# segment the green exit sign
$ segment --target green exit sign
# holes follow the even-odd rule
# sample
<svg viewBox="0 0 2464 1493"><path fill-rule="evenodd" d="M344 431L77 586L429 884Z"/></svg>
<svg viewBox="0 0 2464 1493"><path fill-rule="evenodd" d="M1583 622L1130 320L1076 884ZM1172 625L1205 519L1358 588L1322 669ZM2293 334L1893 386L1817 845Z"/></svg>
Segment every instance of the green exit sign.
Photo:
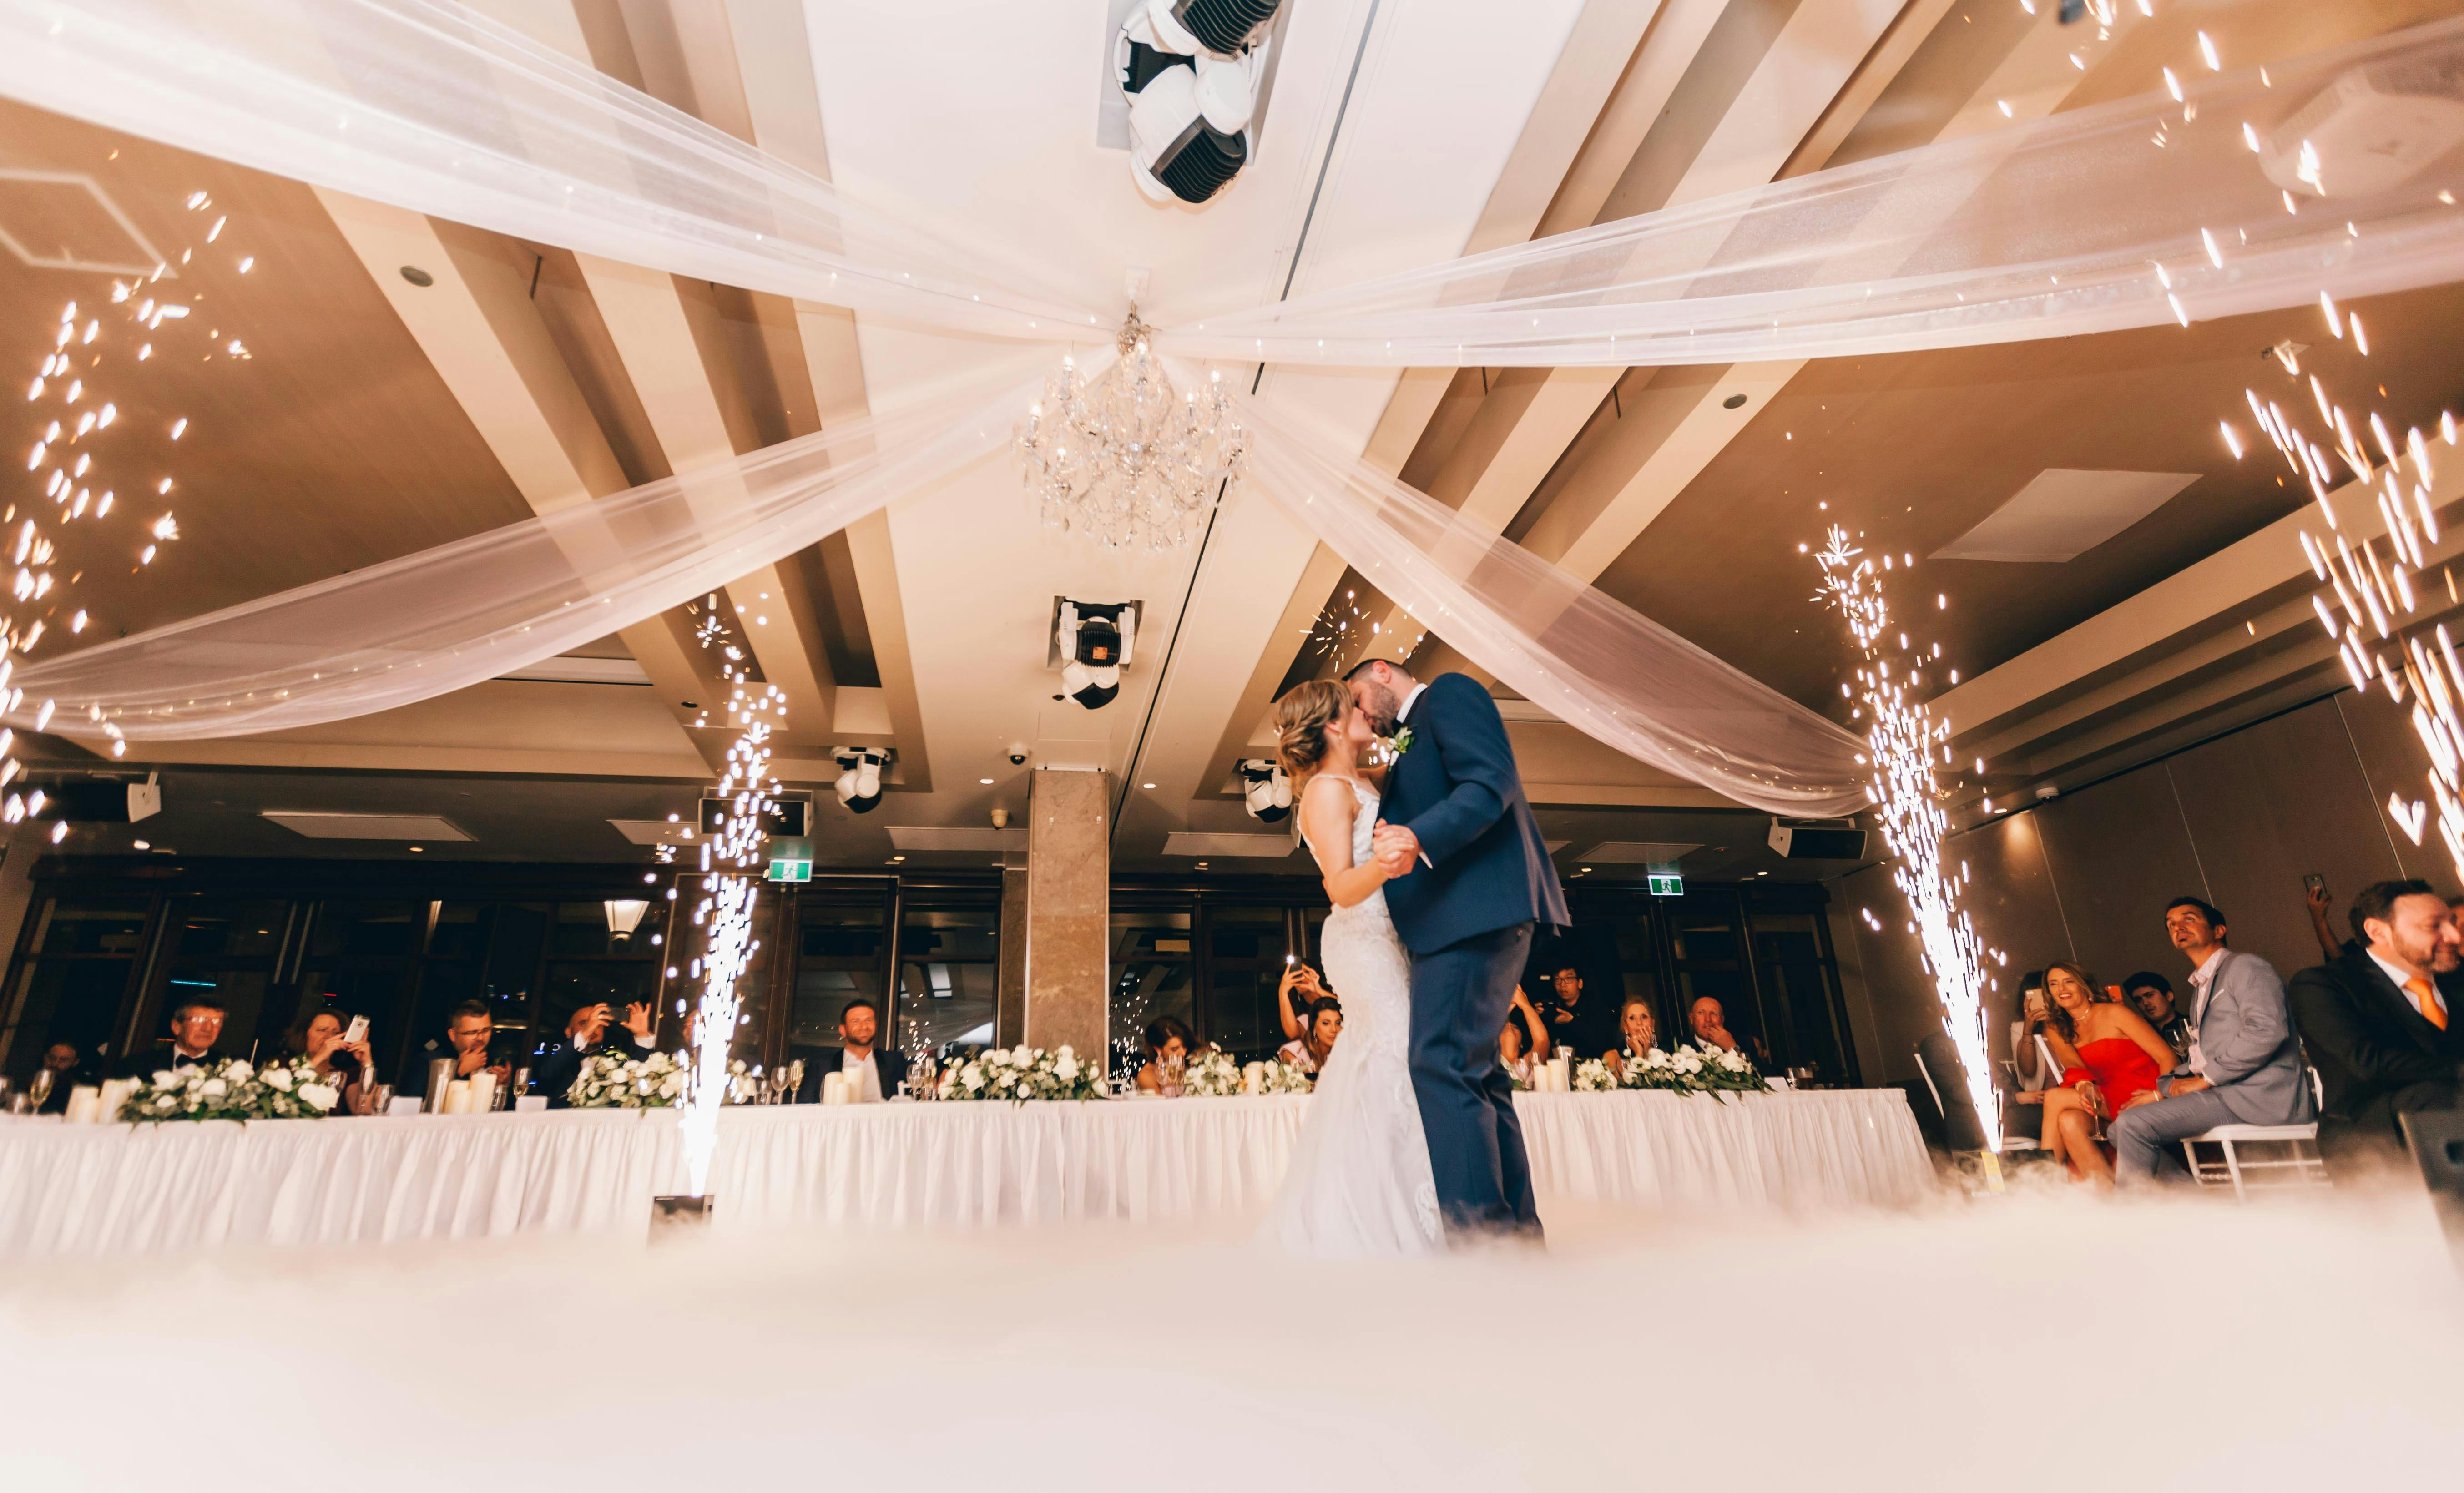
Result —
<svg viewBox="0 0 2464 1493"><path fill-rule="evenodd" d="M812 872L812 862L807 860L775 859L768 863L768 881L783 883L810 883Z"/></svg>
<svg viewBox="0 0 2464 1493"><path fill-rule="evenodd" d="M1647 874L1648 893L1653 896L1663 897L1679 897L1683 895L1683 885L1682 875L1674 872L1667 873L1652 872Z"/></svg>

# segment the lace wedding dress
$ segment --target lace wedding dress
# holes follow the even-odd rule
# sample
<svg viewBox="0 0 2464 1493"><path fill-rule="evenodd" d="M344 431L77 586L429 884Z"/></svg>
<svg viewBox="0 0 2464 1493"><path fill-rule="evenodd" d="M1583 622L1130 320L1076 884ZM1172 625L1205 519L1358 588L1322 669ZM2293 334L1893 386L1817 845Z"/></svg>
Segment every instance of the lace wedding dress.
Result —
<svg viewBox="0 0 2464 1493"><path fill-rule="evenodd" d="M1442 1231L1423 1131L1407 1066L1409 1021L1409 964L1380 889L1356 905L1335 909L1323 927L1321 953L1325 978L1343 1005L1344 1028L1317 1080L1291 1163L1267 1226L1268 1236L1295 1253L1331 1259L1434 1254L1442 1244ZM1352 850L1355 866L1369 859L1379 796L1355 779L1349 781L1356 801Z"/></svg>

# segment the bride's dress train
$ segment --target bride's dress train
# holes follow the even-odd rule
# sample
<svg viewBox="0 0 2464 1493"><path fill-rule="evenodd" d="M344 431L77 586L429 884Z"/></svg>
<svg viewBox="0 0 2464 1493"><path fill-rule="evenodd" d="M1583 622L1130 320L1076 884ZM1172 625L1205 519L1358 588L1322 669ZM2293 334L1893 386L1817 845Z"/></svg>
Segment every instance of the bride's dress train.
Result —
<svg viewBox="0 0 2464 1493"><path fill-rule="evenodd" d="M1343 1005L1344 1029L1318 1078L1284 1184L1267 1224L1268 1235L1292 1252L1332 1259L1430 1254L1441 1248L1442 1231L1428 1153L1408 1069L1409 962L1379 890L1353 907L1336 909L1324 925L1321 945L1324 977ZM1379 797L1373 790L1353 779L1356 807L1353 840L1353 865L1368 861Z"/></svg>

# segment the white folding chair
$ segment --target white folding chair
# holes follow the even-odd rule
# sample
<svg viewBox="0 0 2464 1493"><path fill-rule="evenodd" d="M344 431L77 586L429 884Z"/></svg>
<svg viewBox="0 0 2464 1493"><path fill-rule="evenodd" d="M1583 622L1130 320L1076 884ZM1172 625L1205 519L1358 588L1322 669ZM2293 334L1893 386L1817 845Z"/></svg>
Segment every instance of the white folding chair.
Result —
<svg viewBox="0 0 2464 1493"><path fill-rule="evenodd" d="M2043 1072L2050 1076L2050 1085L2057 1085L2064 1070L2055 1054L2046 1036L2039 1032L2033 1039L2038 1051Z"/></svg>
<svg viewBox="0 0 2464 1493"><path fill-rule="evenodd" d="M2217 1127L2183 1141L2186 1159L2193 1178L2201 1188L2230 1186L2236 1200L2246 1200L2249 1191L2291 1190L2332 1185L2317 1147L2317 1123L2273 1126L2236 1124ZM2284 1147L2282 1158L2254 1159L2242 1156L2238 1148L2255 1144ZM2220 1151L2221 1160L2212 1162L2202 1159L2198 1147L2211 1145ZM2322 1087L2315 1069L2305 1069L2316 1098L2322 1094Z"/></svg>

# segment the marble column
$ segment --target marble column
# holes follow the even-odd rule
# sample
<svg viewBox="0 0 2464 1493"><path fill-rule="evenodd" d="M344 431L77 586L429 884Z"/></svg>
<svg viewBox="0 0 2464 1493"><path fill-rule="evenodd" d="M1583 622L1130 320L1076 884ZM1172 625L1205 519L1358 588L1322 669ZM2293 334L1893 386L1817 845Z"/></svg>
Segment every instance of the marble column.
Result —
<svg viewBox="0 0 2464 1493"><path fill-rule="evenodd" d="M1023 1040L1024 1023L1027 918L1027 869L1023 863L1003 867L1000 921L996 1043L1013 1047Z"/></svg>
<svg viewBox="0 0 2464 1493"><path fill-rule="evenodd" d="M1110 775L1102 772L1039 769L1032 773L1029 798L1025 909L1024 1042L1047 1049L1067 1043L1081 1057L1103 1062L1108 1044L1110 847Z"/></svg>

